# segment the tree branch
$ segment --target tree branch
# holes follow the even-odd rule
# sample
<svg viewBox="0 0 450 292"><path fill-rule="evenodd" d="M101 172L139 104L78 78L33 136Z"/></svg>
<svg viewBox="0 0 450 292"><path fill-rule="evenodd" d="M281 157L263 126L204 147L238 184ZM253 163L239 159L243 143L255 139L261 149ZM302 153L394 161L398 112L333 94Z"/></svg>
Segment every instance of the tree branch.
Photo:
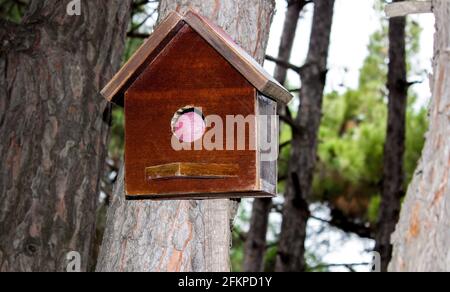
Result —
<svg viewBox="0 0 450 292"><path fill-rule="evenodd" d="M432 13L433 9L433 5L432 1L403 1L401 2L388 4L385 10L386 14L389 18L398 17L403 17L412 14Z"/></svg>
<svg viewBox="0 0 450 292"><path fill-rule="evenodd" d="M288 62L268 55L266 55L265 59L269 61L273 62L280 66L290 69L299 74L302 68L302 67L297 66L292 64Z"/></svg>
<svg viewBox="0 0 450 292"><path fill-rule="evenodd" d="M279 149L281 150L290 145L291 145L292 141L290 140L285 142L281 144L280 143Z"/></svg>
<svg viewBox="0 0 450 292"><path fill-rule="evenodd" d="M371 227L361 223L357 223L351 220L344 214L339 210L331 210L331 215L332 219L329 223L330 225L348 233L353 233L357 235L362 238L374 239L374 231Z"/></svg>
<svg viewBox="0 0 450 292"><path fill-rule="evenodd" d="M134 1L132 5L132 9L136 9L144 5L150 4L151 3L155 3L159 1L155 0L142 0L140 1Z"/></svg>
<svg viewBox="0 0 450 292"><path fill-rule="evenodd" d="M333 264L333 263L331 264L320 264L314 267L311 267L312 270L318 270L322 268L342 267L344 267L348 269L352 272L355 272L354 267L363 266L369 266L372 264L370 263L339 263Z"/></svg>
<svg viewBox="0 0 450 292"><path fill-rule="evenodd" d="M298 126L293 118L287 115L280 115L280 120L290 126L294 134L297 135L301 132L301 128Z"/></svg>
<svg viewBox="0 0 450 292"><path fill-rule="evenodd" d="M127 37L134 38L145 39L149 37L150 35L151 34L144 33L132 32L132 31L127 33Z"/></svg>

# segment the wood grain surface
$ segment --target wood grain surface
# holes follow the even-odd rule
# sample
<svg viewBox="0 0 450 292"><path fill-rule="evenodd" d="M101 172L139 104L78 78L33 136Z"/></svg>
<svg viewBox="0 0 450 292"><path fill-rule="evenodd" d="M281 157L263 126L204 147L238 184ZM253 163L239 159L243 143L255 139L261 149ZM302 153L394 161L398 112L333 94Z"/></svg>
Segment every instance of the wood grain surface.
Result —
<svg viewBox="0 0 450 292"><path fill-rule="evenodd" d="M250 142L257 144L256 132L247 129L246 150L218 151L199 150L177 151L173 149L171 142L173 136L171 122L174 115L180 108L190 106L201 109L205 116L217 115L225 122L227 116L241 115L245 117L256 114L256 89L197 33L190 26L185 25L154 61L141 75L127 92L125 105L126 127L126 175L127 196L164 195L180 197L184 194L201 193L239 193L259 191L257 150L250 150ZM149 167L174 163L226 164L237 165L238 169L235 177L209 180L181 178L155 181L151 184L147 183L145 170ZM233 136L237 140L238 130ZM227 148L224 142L223 149Z"/></svg>
<svg viewBox="0 0 450 292"><path fill-rule="evenodd" d="M168 43L179 33L181 28L187 24L199 34L248 81L260 92L275 101L286 104L290 102L293 98L292 94L281 85L253 58L243 49L235 43L231 37L223 30L208 19L189 9L184 16L174 12L170 13L166 19L156 28L154 32L107 85L101 92L106 99L119 105L123 105L124 94L135 80L138 78L143 71L161 52Z"/></svg>

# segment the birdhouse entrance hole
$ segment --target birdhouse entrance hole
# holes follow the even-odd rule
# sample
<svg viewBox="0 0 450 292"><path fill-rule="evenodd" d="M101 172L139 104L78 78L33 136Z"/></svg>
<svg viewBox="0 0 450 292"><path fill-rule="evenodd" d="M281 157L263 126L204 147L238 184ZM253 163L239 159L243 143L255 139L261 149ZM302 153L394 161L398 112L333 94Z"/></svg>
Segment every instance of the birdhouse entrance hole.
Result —
<svg viewBox="0 0 450 292"><path fill-rule="evenodd" d="M205 133L206 125L205 118L201 110L201 109L190 106L187 106L180 109L175 113L173 118L171 122L172 132L178 139L182 143L192 143L202 138Z"/></svg>

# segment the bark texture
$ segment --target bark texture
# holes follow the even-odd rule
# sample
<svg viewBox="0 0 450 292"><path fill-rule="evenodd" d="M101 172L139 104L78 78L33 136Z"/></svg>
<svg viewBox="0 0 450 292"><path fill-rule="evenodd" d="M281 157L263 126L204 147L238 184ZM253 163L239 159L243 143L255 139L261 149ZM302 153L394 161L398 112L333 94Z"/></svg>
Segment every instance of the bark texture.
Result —
<svg viewBox="0 0 450 292"><path fill-rule="evenodd" d="M229 251L231 240L230 224L233 220L237 205L229 200L183 201L125 201L123 179L122 173L116 187L108 214L107 227L97 269L99 271L171 271L194 272L219 272L230 271ZM226 30L238 43L261 63L264 59L270 27L275 5L273 0L250 0L246 1L232 0L161 0L160 5L160 19L164 18L169 12L175 10L182 13L189 8L195 9L215 22Z"/></svg>
<svg viewBox="0 0 450 292"><path fill-rule="evenodd" d="M266 250L266 238L270 212L272 207L272 199L255 199L253 204L251 221L245 244L243 270L246 272L262 272L264 269L264 257ZM289 62L291 55L297 28L301 11L308 2L301 0L290 0L286 2L288 4L279 50L278 59L285 62ZM275 71L274 78L281 84L285 84L287 76L288 69L284 66L277 64ZM284 105L279 105L279 111L283 111Z"/></svg>
<svg viewBox="0 0 450 292"><path fill-rule="evenodd" d="M310 214L307 199L311 196L312 183L317 157L317 137L322 115L322 110L323 93L326 81L328 56L335 0L314 0L314 15L309 50L306 62L301 71L302 87L300 93L300 105L297 117L294 122L298 130L293 130L292 151L288 171L288 179L286 187L282 227L275 271L284 272L305 271L306 267L304 256L305 250L306 224Z"/></svg>
<svg viewBox="0 0 450 292"><path fill-rule="evenodd" d="M433 96L430 108L430 126L426 138L426 144L422 154L422 158L408 191L402 210L399 223L393 236L394 251L389 271L450 271L450 182L449 178L450 164L450 32L450 2L445 0L433 0L433 10L436 17L435 53L434 62L434 74L431 81Z"/></svg>
<svg viewBox="0 0 450 292"><path fill-rule="evenodd" d="M389 20L389 56L388 87L389 93L388 116L386 141L384 151L384 162L382 192L382 198L377 229L375 250L379 252L381 256L381 271L386 272L392 255L391 235L395 231L395 227L398 222L401 208L401 200L405 193L404 188L404 180L405 176L403 163L403 159L405 151L407 98L408 92L406 54L405 36L406 30L406 17L396 17ZM402 2L398 0L394 2Z"/></svg>
<svg viewBox="0 0 450 292"><path fill-rule="evenodd" d="M0 40L2 44L0 55L0 140L0 267L0 271L66 271L66 254L72 250L81 253L81 269L87 271L95 229L95 214L99 191L99 180L103 172L108 124L102 120L107 104L99 94L101 88L119 67L128 23L131 0L113 0L106 2L102 0L82 1L81 16L69 16L66 12L66 6L71 1L51 0L36 0L31 2L22 23L18 26L0 20Z"/></svg>

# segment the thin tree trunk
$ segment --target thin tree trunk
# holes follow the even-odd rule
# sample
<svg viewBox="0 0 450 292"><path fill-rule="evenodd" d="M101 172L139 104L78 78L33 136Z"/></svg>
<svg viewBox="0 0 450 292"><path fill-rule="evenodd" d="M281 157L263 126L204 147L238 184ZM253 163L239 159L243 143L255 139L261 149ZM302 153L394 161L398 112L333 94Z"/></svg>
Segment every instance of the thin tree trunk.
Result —
<svg viewBox="0 0 450 292"><path fill-rule="evenodd" d="M264 269L264 257L266 250L266 239L269 217L272 204L272 199L255 199L253 205L250 227L245 244L244 253L244 259L243 270L247 272L262 272ZM278 59L287 62L290 60L300 14L304 7L309 2L302 0L287 0L288 7L285 18L284 26L280 43ZM287 76L288 69L284 66L277 64L275 70L274 78L281 84L285 84ZM283 108L286 105L278 105Z"/></svg>
<svg viewBox="0 0 450 292"><path fill-rule="evenodd" d="M298 127L299 131L294 131L291 156L288 171L288 178L285 195L285 202L283 212L283 220L276 265L276 271L281 272L304 271L306 267L304 255L305 251L306 225L310 214L307 199L311 196L313 178L317 157L317 136L321 120L323 93L326 81L328 56L335 0L315 0L314 14L309 51L306 62L301 72L302 87L300 93L301 104L295 122Z"/></svg>
<svg viewBox="0 0 450 292"><path fill-rule="evenodd" d="M266 239L270 213L272 206L272 199L255 199L252 209L252 215L250 223L250 228L245 241L243 271L246 272L264 272L264 258L266 251Z"/></svg>
<svg viewBox="0 0 450 292"><path fill-rule="evenodd" d="M292 52L295 37L301 12L304 8L310 1L304 0L287 0L287 9L279 48L278 59L284 61L289 62ZM286 83L288 69L284 66L279 65L277 64L274 75L275 79L282 84Z"/></svg>
<svg viewBox="0 0 450 292"><path fill-rule="evenodd" d="M99 180L103 172L108 126L102 118L107 105L98 92L118 68L123 51L131 1L113 0L106 2L102 0L82 1L81 16L69 16L66 12L66 6L71 1L49 0L32 1L20 26L0 20L0 71L0 140L0 267L0 271L66 271L66 253L73 251L79 252L81 256L81 271L88 271L91 248L95 232L96 205L99 193Z"/></svg>
<svg viewBox="0 0 450 292"><path fill-rule="evenodd" d="M450 183L449 179L450 165L450 58L449 54L450 40L450 2L446 0L433 0L433 7L437 30L435 38L434 76L431 81L433 96L430 108L430 126L427 134L425 147L422 154L422 158L406 196L397 228L392 238L394 247L393 255L389 271L450 271Z"/></svg>
<svg viewBox="0 0 450 292"><path fill-rule="evenodd" d="M116 186L114 195L108 214L107 227L97 269L99 271L168 271L199 272L204 271L215 272L230 271L229 251L231 240L230 224L234 217L236 204L229 200L183 201L164 201L160 202L144 201L124 201L123 172ZM223 27L240 45L254 56L261 64L264 59L271 21L275 5L273 0L249 0L245 1L235 0L161 0L160 5L160 19L165 17L172 10L182 12L189 8L193 8Z"/></svg>
<svg viewBox="0 0 450 292"><path fill-rule="evenodd" d="M401 200L404 195L404 172L403 161L405 150L405 138L407 99L408 92L405 37L406 29L406 17L398 17L390 19L389 24L389 67L388 78L389 100L388 111L387 134L384 152L384 166L383 175L382 198L377 229L375 250L379 252L381 256L381 271L386 272L392 255L391 235L395 231L395 227L398 222L401 208ZM401 2L397 0L394 2Z"/></svg>

